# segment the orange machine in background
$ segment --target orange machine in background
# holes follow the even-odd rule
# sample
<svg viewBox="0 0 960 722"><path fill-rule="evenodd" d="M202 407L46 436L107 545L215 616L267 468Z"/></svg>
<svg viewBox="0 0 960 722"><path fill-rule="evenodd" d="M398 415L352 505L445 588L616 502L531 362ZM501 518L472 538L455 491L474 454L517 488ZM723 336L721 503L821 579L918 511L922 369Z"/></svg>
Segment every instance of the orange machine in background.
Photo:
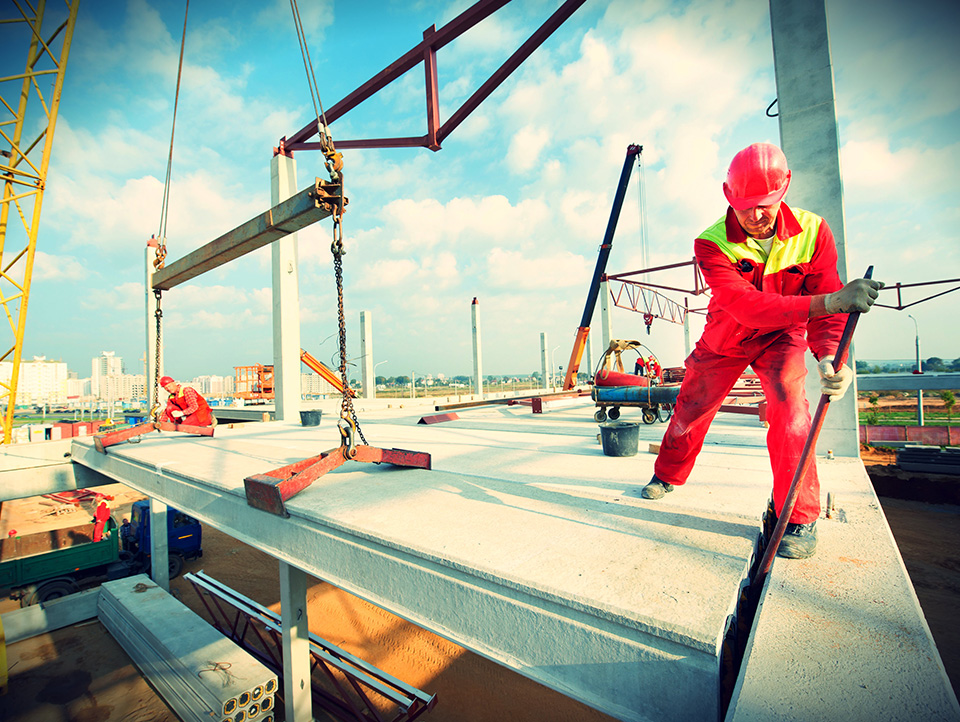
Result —
<svg viewBox="0 0 960 722"><path fill-rule="evenodd" d="M255 364L250 366L241 366L235 367L235 388L234 397L246 400L263 402L274 399L274 365ZM340 378L335 372L318 360L305 350L301 349L300 357L303 364L326 381L339 393L343 393L343 385ZM356 392L348 387L347 391L351 397L356 397Z"/></svg>
<svg viewBox="0 0 960 722"><path fill-rule="evenodd" d="M245 400L264 401L274 399L274 365L255 364L251 366L241 366L235 367L235 390L233 396Z"/></svg>

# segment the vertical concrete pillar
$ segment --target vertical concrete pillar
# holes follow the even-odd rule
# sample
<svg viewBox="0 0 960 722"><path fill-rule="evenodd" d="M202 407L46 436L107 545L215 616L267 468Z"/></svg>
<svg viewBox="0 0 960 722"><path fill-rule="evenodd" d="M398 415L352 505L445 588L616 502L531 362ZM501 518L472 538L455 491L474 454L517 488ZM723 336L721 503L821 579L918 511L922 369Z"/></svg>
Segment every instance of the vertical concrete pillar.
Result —
<svg viewBox="0 0 960 722"><path fill-rule="evenodd" d="M542 388L546 389L549 388L549 382L548 369L549 365L548 358L547 337L547 333L541 333L540 337L541 353L541 362Z"/></svg>
<svg viewBox="0 0 960 722"><path fill-rule="evenodd" d="M145 384L146 404L149 413L153 401L153 395L157 380L163 373L163 348L157 349L156 317L157 301L152 286L152 281L155 270L153 263L159 243L156 238L151 238L147 244L145 252L145 302L146 356Z"/></svg>
<svg viewBox="0 0 960 722"><path fill-rule="evenodd" d="M471 305L472 319L473 343L474 379L474 392L482 397L484 392L483 385L481 334L478 298L474 297Z"/></svg>
<svg viewBox="0 0 960 722"><path fill-rule="evenodd" d="M609 281L603 280L600 286L601 314L601 327L603 346L603 351L606 352L613 337L609 285Z"/></svg>
<svg viewBox="0 0 960 722"><path fill-rule="evenodd" d="M360 311L360 333L361 345L363 398L371 399L376 397L376 383L374 375L372 327L372 314L368 311Z"/></svg>
<svg viewBox="0 0 960 722"><path fill-rule="evenodd" d="M686 359L690 354L692 350L691 342L688 299L684 298L684 306L685 310L683 323L684 337L684 359Z"/></svg>
<svg viewBox="0 0 960 722"><path fill-rule="evenodd" d="M299 310L297 233L291 233L272 243L273 348L275 399L275 419L297 419L299 415L301 395L300 381L300 314ZM279 152L271 159L271 204L276 205L296 194L296 163L293 157Z"/></svg>
<svg viewBox="0 0 960 722"><path fill-rule="evenodd" d="M306 596L307 584L307 573L280 560L281 618L284 672L283 676L285 707L285 718L290 722L313 722L312 709L309 648L309 633Z"/></svg>
<svg viewBox="0 0 960 722"><path fill-rule="evenodd" d="M838 271L844 283L848 277L845 248L845 226L835 102L834 83L824 0L770 0L772 36L776 76L781 144L792 171L792 182L785 201L791 205L812 211L826 219L834 233L839 256ZM859 456L858 418L856 402L856 380L840 402L831 402L818 442L817 451L824 454L828 449L841 456ZM821 396L815 359L808 355L807 395L814 407ZM847 364L856 369L852 352ZM867 269L855 269L855 277L859 277Z"/></svg>
<svg viewBox="0 0 960 722"><path fill-rule="evenodd" d="M167 521L167 504L150 497L150 526L151 548L151 577L158 586L169 592L169 567Z"/></svg>
<svg viewBox="0 0 960 722"><path fill-rule="evenodd" d="M586 340L585 352L586 356L586 362L581 364L581 371L585 371L588 377L592 377L595 361L593 355L591 337L589 331Z"/></svg>

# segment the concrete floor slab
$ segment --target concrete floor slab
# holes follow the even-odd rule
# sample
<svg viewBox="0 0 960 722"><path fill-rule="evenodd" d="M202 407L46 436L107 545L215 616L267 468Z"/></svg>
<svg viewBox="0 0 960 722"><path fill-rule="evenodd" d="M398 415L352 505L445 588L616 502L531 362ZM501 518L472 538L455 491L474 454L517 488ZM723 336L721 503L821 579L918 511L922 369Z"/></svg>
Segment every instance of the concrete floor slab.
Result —
<svg viewBox="0 0 960 722"><path fill-rule="evenodd" d="M460 644L624 720L716 719L719 715L720 647L753 554L760 518L769 494L769 472L760 429L741 431L718 423L717 436L736 436L741 454L731 456L729 443L709 443L690 487L659 503L640 499L637 491L651 475L654 456L608 457L602 453L589 401L533 415L527 407L495 407L461 411L457 420L433 425L417 424L424 408L370 408L361 415L362 430L371 445L431 452L433 471L351 463L327 475L286 503L291 519L282 519L246 506L242 479L311 456L338 444L334 413L325 413L319 428L280 422L217 429L214 439L157 434L98 455L89 441L79 440L73 446L74 460L195 515L204 522ZM662 436L664 425L640 426L642 450Z"/></svg>
<svg viewBox="0 0 960 722"><path fill-rule="evenodd" d="M152 435L139 444L112 447L104 457L83 439L73 443L74 460L197 516L201 520L276 557L561 692L624 720L720 719L720 648L754 551L759 522L771 490L764 430L754 418L721 414L714 422L689 483L658 502L641 499L638 492L651 476L654 458L646 447L661 440L664 424L639 425L640 454L623 458L603 456L589 400L534 414L526 407L495 406L460 410L458 419L430 425L416 423L432 406L358 399L361 426L370 445L430 452L433 471L353 463L326 475L287 503L292 518L283 519L246 506L242 479L317 454L338 444L336 405L331 401L318 428L279 422L218 429L214 439ZM956 703L900 558L859 459L818 459L823 500L830 491L840 500L837 516L819 522L821 550L813 560L774 563L729 716L731 722L759 719L852 719L850 701L884 719L956 719Z"/></svg>

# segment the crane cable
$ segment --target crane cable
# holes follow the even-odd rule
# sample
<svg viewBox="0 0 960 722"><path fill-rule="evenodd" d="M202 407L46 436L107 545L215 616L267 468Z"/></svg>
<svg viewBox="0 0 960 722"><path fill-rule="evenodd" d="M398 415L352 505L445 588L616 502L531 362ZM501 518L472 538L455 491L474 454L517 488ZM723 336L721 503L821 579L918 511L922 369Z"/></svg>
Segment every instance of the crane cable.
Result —
<svg viewBox="0 0 960 722"><path fill-rule="evenodd" d="M317 129L326 166L332 182L339 184L339 196L333 210L333 240L331 244L334 265L338 307L339 355L339 368L342 390L341 411L338 426L341 436L341 450L346 458L353 459L357 454L355 437L357 433L365 446L367 442L360 427L349 390L346 367L347 350L346 345L346 328L343 298L342 258L345 254L342 233L342 217L345 203L342 171L343 163L342 154L336 151L326 120L300 16L297 0L290 0L294 21L317 121Z"/></svg>
<svg viewBox="0 0 960 722"><path fill-rule="evenodd" d="M189 4L189 0L186 0L184 21L179 58L168 159L161 211L160 223L157 236L156 255L152 265L158 271L164 267L166 252L166 235L170 190L172 183L172 167L176 118L181 83ZM159 399L159 373L161 365L162 333L161 289L154 289L156 301L155 319L156 323L155 376L153 388L153 396L150 413L154 420L158 420L160 408Z"/></svg>

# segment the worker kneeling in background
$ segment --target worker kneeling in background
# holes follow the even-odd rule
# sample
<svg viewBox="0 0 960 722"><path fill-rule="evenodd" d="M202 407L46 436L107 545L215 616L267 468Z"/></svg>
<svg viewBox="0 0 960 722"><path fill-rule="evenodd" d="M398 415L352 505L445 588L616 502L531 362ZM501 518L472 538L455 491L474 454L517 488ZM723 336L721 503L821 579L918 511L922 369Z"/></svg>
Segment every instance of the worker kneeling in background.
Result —
<svg viewBox="0 0 960 722"><path fill-rule="evenodd" d="M160 421L164 421L195 426L211 426L216 425L216 421L206 401L196 390L191 387L179 384L171 377L165 376L160 379L160 384L169 394L165 410L161 416Z"/></svg>
<svg viewBox="0 0 960 722"><path fill-rule="evenodd" d="M758 375L767 401L767 444L773 472L773 498L777 515L781 512L812 424L804 388L805 369L804 350L808 346L818 361L822 390L831 401L842 398L854 375L846 364L835 370L833 362L848 312L868 312L884 284L859 278L843 286L837 271L838 256L832 232L825 220L811 212L787 206L783 201L792 176L783 152L771 143L756 143L739 152L732 161L722 190L729 204L726 214L694 240L696 260L712 293L705 330L685 363L686 371L674 411L660 448L652 480L642 489L642 497L656 500L687 482L708 429L725 397L748 366ZM799 494L777 554L786 558L808 558L816 551L816 521L820 512L820 493L816 467L812 463L800 483Z"/></svg>

